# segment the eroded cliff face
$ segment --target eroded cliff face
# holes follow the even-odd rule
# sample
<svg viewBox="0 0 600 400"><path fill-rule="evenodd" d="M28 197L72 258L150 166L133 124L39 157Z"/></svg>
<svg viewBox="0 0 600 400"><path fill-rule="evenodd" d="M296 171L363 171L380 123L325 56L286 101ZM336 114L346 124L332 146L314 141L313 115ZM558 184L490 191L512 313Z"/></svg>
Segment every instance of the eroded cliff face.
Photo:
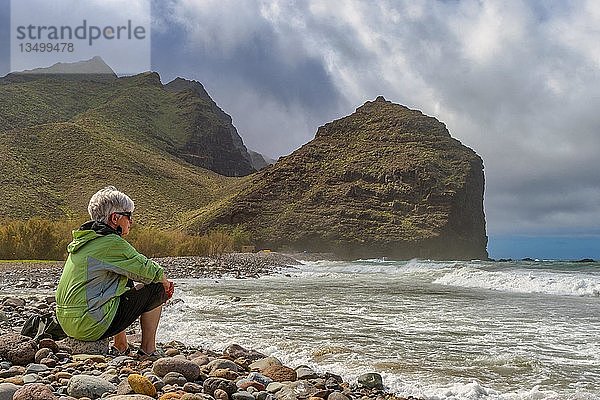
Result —
<svg viewBox="0 0 600 400"><path fill-rule="evenodd" d="M244 176L256 171L252 164L252 158L232 122L232 118L217 105L199 82L177 78L164 86L166 90L176 94L180 113L190 122L185 128L186 135L184 144L176 150L176 155L195 165L211 170L226 176Z"/></svg>
<svg viewBox="0 0 600 400"><path fill-rule="evenodd" d="M238 194L201 212L192 226L200 230L220 225L241 225L253 234L253 238L260 247L284 250L331 252L350 258L384 256L403 259L416 257L438 259L487 259L485 224L483 205L484 180L482 160L475 152L451 137L444 124L431 117L379 97L374 101L365 103L351 115L324 125L318 129L315 139L293 153L254 175L252 181Z"/></svg>

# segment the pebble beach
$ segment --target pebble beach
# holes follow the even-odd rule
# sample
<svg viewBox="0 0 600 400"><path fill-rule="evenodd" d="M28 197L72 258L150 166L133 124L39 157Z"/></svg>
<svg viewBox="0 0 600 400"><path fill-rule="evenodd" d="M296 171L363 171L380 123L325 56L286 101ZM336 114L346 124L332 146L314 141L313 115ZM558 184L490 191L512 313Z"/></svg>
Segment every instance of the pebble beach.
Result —
<svg viewBox="0 0 600 400"><path fill-rule="evenodd" d="M21 327L30 315L52 312L55 304L52 292L60 277L62 262L1 262L0 267L0 394L0 400L42 399L55 400L110 398L114 399L255 400L367 400L402 399L387 391L380 375L374 372L361 375L356 381L348 382L342 377L329 372L317 372L305 365L283 365L279 359L232 343L222 350L196 347L177 341L157 344L164 356L155 360L137 356L135 347L139 344L139 328L132 325L127 338L132 345L131 353L123 355L108 354L109 343L105 341L86 343L66 339L61 341L43 339L38 342L20 334ZM298 263L295 258L277 253L239 253L212 257L185 257L157 259L171 279L186 278L219 278L224 276L246 279L282 272ZM162 312L169 314L170 301Z"/></svg>

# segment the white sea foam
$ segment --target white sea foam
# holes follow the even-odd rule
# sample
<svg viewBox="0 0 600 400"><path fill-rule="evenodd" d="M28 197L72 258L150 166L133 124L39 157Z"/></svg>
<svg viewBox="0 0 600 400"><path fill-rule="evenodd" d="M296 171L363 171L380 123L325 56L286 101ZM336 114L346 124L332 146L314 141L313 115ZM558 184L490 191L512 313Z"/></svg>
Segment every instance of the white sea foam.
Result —
<svg viewBox="0 0 600 400"><path fill-rule="evenodd" d="M220 351L233 342L277 357L292 368L304 363L321 372L332 371L353 383L361 373L377 371L382 374L386 386L400 396L439 400L477 400L600 399L598 386L600 375L593 372L600 359L600 346L590 333L600 329L599 306L595 300L535 295L541 293L594 296L594 289L600 288L600 277L591 269L563 268L555 265L534 267L518 263L510 266L481 262L439 262L416 260L405 262L364 260L352 262L310 262L288 272L294 276L276 275L253 280L215 279L177 281L176 297L184 301L166 308L159 328L159 340L176 340ZM472 288L491 289L526 293L518 296L483 295ZM235 296L242 299L235 302L230 299Z"/></svg>
<svg viewBox="0 0 600 400"><path fill-rule="evenodd" d="M519 293L538 293L567 296L585 296L596 297L600 296L600 276L582 273L572 274L563 274L541 271L514 270L500 271L491 271L470 267L462 267L448 272L432 282L436 284L469 288L476 288Z"/></svg>
<svg viewBox="0 0 600 400"><path fill-rule="evenodd" d="M329 276L334 274L351 275L355 275L376 274L380 276L385 275L414 274L428 274L435 273L448 268L454 268L465 264L458 262L436 262L415 259L403 262L374 259L375 260L358 260L350 263L342 261L319 261L305 262L300 266L290 271L293 274L307 276L313 275L320 276Z"/></svg>

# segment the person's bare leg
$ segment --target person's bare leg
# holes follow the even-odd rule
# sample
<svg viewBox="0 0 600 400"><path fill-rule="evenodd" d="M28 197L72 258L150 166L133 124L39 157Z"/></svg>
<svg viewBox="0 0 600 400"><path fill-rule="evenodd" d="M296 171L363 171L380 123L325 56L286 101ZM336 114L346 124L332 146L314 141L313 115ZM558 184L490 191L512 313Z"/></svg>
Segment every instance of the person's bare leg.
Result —
<svg viewBox="0 0 600 400"><path fill-rule="evenodd" d="M158 306L152 310L144 313L140 317L140 322L142 333L142 337L141 350L148 354L153 353L156 349L156 333L161 314L162 306Z"/></svg>
<svg viewBox="0 0 600 400"><path fill-rule="evenodd" d="M125 330L120 332L114 336L114 347L121 352L123 352L128 349L128 345L127 338Z"/></svg>

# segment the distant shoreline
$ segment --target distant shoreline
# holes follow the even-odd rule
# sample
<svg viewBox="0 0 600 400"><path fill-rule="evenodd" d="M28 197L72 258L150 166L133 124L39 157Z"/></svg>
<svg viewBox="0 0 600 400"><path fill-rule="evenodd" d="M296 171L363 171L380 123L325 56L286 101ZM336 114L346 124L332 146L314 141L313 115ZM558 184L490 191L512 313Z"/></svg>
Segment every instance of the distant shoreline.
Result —
<svg viewBox="0 0 600 400"><path fill-rule="evenodd" d="M231 253L209 257L167 257L153 259L164 267L168 278L173 279L200 278L219 278L225 276L240 278L254 278L279 272L283 269L300 263L296 258L275 252L263 253ZM64 261L14 260L1 260L0 265L0 289L4 294L15 290L30 289L38 289L46 291L55 289L61 274Z"/></svg>

